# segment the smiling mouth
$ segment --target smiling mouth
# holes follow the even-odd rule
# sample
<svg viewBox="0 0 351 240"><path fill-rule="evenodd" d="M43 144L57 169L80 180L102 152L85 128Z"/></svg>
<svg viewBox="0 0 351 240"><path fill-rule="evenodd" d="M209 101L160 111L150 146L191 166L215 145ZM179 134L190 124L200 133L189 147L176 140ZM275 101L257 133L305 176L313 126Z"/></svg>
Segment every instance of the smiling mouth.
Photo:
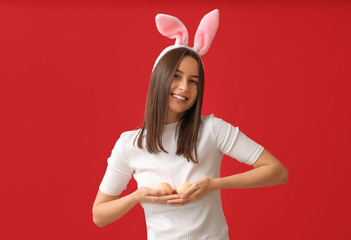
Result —
<svg viewBox="0 0 351 240"><path fill-rule="evenodd" d="M172 94L174 93L170 94L173 95L171 96L177 99L182 101L186 101L188 98L180 96L176 94Z"/></svg>

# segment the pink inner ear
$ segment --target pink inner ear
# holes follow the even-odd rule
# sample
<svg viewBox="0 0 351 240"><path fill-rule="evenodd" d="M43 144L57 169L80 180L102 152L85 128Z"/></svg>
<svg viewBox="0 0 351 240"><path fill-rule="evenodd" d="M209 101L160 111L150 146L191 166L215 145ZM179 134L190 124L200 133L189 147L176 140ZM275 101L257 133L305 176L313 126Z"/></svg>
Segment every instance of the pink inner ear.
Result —
<svg viewBox="0 0 351 240"><path fill-rule="evenodd" d="M175 44L186 45L187 45L188 38L188 34L187 30L183 24L180 20L172 16L163 14L158 14L156 17L156 25L159 32L163 35L171 39L177 38Z"/></svg>
<svg viewBox="0 0 351 240"><path fill-rule="evenodd" d="M204 16L201 21L195 35L194 45L194 49L201 55L205 54L208 50L215 35L218 28L219 22L219 12L217 8Z"/></svg>

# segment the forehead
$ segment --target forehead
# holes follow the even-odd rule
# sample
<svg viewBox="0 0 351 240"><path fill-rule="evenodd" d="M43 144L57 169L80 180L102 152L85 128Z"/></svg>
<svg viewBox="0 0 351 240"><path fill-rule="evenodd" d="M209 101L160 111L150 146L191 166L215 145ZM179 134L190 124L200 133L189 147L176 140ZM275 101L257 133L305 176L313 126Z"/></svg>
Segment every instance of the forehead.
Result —
<svg viewBox="0 0 351 240"><path fill-rule="evenodd" d="M198 75L199 73L198 74L199 69L198 68L198 64L197 60L190 56L184 56L179 64L178 69L184 73L186 74L193 75Z"/></svg>

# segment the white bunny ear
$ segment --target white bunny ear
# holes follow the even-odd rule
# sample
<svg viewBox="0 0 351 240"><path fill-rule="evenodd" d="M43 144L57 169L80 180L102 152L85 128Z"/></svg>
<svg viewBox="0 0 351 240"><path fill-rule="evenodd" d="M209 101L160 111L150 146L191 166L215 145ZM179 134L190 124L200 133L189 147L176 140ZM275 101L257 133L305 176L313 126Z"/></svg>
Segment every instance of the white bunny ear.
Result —
<svg viewBox="0 0 351 240"><path fill-rule="evenodd" d="M171 39L177 38L176 39L175 45L186 45L187 47L188 41L188 32L186 28L182 22L177 18L169 15L163 14L157 14L155 19L156 21L156 25L159 32L163 35Z"/></svg>
<svg viewBox="0 0 351 240"><path fill-rule="evenodd" d="M206 53L208 50L215 35L218 28L219 22L219 10L215 9L204 16L201 21L196 32L194 40L194 45L193 49L198 52L200 56Z"/></svg>

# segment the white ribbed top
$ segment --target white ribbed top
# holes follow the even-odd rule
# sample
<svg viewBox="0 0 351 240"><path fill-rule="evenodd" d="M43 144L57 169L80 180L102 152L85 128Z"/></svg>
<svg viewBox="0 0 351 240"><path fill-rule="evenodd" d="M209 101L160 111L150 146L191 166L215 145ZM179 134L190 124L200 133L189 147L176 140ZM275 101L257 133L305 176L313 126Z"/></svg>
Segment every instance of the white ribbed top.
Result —
<svg viewBox="0 0 351 240"><path fill-rule="evenodd" d="M177 141L175 132L178 122L166 125L163 137L163 145L169 154L162 152L155 154L151 154L146 150L133 145L133 141L139 130L123 132L115 145L109 158L106 172L99 188L104 193L110 195L120 195L133 175L139 187L157 188L159 183L167 181L175 190L178 185L184 182L192 183L204 177L215 178L220 177L220 167L223 154L228 155L241 162L251 165L258 159L264 148L249 138L236 127L213 115L203 116L199 132L198 149L198 155L199 165L188 161L182 156L175 155ZM203 239L220 240L228 239L228 227L222 209L220 191L218 190L184 206L171 206L166 204L146 203L140 203L144 209L147 227L148 240L180 239L185 240L199 240Z"/></svg>

